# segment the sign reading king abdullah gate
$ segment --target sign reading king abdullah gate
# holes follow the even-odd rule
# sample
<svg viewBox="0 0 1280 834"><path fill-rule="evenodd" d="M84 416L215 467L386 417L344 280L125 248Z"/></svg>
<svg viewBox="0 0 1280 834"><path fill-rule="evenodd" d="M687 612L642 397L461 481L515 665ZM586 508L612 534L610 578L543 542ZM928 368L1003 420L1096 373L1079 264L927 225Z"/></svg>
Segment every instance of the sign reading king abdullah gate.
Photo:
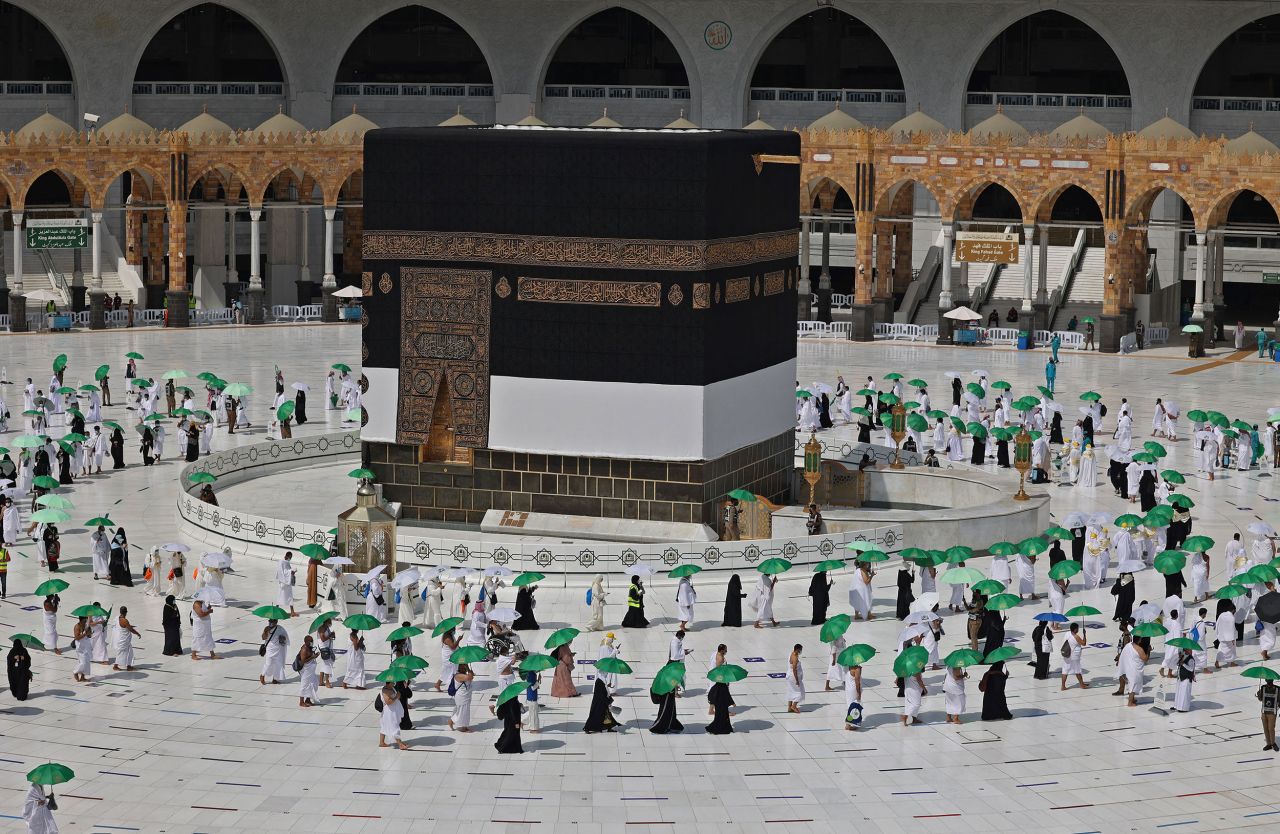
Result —
<svg viewBox="0 0 1280 834"><path fill-rule="evenodd" d="M88 221L84 219L33 219L26 222L27 247L31 249L51 249L84 248L88 246Z"/></svg>
<svg viewBox="0 0 1280 834"><path fill-rule="evenodd" d="M1019 262L1019 251L1020 247L1018 235L1014 233L992 232L976 232L962 231L955 234L955 259L961 262L1014 264Z"/></svg>

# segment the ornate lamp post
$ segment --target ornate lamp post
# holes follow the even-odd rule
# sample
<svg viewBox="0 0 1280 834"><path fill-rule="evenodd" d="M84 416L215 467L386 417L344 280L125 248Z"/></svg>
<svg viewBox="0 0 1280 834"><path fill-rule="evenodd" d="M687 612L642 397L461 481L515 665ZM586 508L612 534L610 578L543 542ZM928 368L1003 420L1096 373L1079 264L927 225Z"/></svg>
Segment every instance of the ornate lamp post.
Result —
<svg viewBox="0 0 1280 834"><path fill-rule="evenodd" d="M1024 425L1014 438L1015 450L1014 466L1020 476L1019 492L1014 496L1014 500L1023 501L1029 500L1029 496L1025 491L1025 478L1031 467L1031 456L1032 439Z"/></svg>
<svg viewBox="0 0 1280 834"><path fill-rule="evenodd" d="M353 571L366 573L378 564L385 564L388 577L394 577L396 570L396 519L380 506L374 489L367 479L360 479L356 495L356 506L340 514L338 518L338 535L336 545L338 553L354 561Z"/></svg>
<svg viewBox="0 0 1280 834"><path fill-rule="evenodd" d="M895 443L894 459L891 465L891 469L901 469L906 468L900 459L900 449L902 441L906 434L906 409L900 402L891 407L890 411L891 419L891 435Z"/></svg>
<svg viewBox="0 0 1280 834"><path fill-rule="evenodd" d="M815 489L821 478L821 456L822 448L821 444L816 438L816 432L812 432L810 440L804 445L804 478L810 487L809 504L816 504Z"/></svg>

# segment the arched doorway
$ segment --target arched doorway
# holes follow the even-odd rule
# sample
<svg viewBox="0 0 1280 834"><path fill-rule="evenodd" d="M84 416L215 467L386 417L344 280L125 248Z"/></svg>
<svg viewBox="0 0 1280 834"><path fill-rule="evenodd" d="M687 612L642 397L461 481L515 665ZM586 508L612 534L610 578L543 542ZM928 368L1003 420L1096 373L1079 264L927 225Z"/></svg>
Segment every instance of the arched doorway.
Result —
<svg viewBox="0 0 1280 834"><path fill-rule="evenodd" d="M1280 42L1280 13L1255 20L1238 29L1214 50L1201 70L1194 88L1189 127L1198 133L1238 135L1251 128L1274 140L1280 133L1280 67L1273 59Z"/></svg>
<svg viewBox="0 0 1280 834"><path fill-rule="evenodd" d="M760 117L775 124L808 124L837 105L866 123L884 127L903 116L903 80L894 56L885 41L868 25L848 13L832 8L820 8L792 21L773 38L758 59L750 79L749 118Z"/></svg>
<svg viewBox="0 0 1280 834"><path fill-rule="evenodd" d="M992 312L996 312L999 318L987 320L992 326L1006 323L1009 311L1020 309L1024 299L1025 247L1020 246L1018 261L1007 264L971 263L961 260L957 244L953 266L952 298L956 305L966 305L987 317ZM1024 212L1016 196L1003 185L995 182L982 182L976 184L960 195L954 209L955 230L958 236L961 232L996 232L1018 234L1021 241Z"/></svg>
<svg viewBox="0 0 1280 834"><path fill-rule="evenodd" d="M43 292L54 294L52 299L60 309L70 308L78 312L84 308L85 292L83 250L76 248L26 249L21 276L14 277L23 281L23 292L30 298L32 293ZM49 170L37 177L28 188L24 197L24 223L29 229L33 221L85 219L86 190L83 184L70 173L59 170Z"/></svg>
<svg viewBox="0 0 1280 834"><path fill-rule="evenodd" d="M168 21L153 35L135 70L133 93L133 113L159 128L173 128L195 115L210 98L217 97L218 113L235 128L252 128L280 110L285 101L285 77L276 51L260 29L239 13L213 2L188 8Z"/></svg>
<svg viewBox="0 0 1280 834"><path fill-rule="evenodd" d="M1215 277L1220 277L1218 304L1219 319L1229 331L1239 320L1252 330L1259 326L1270 327L1280 306L1280 219L1274 206L1262 195L1245 189L1234 196L1220 222L1221 210L1210 218L1211 228L1220 228L1217 251L1210 261L1216 268Z"/></svg>
<svg viewBox="0 0 1280 834"><path fill-rule="evenodd" d="M379 125L438 123L460 109L478 122L487 121L492 111L493 88L492 75L484 55L472 36L450 17L419 5L409 5L383 15L364 29L349 46L336 74L333 118L337 120L350 113L357 100L362 112Z"/></svg>
<svg viewBox="0 0 1280 834"><path fill-rule="evenodd" d="M997 106L1005 108L1014 119L1031 130L1048 131L1085 109L1092 118L1117 132L1130 129L1130 89L1125 70L1113 49L1094 29L1073 16L1057 11L1041 11L1014 22L993 39L979 58L970 75L966 93L965 124L969 127L990 116Z"/></svg>
<svg viewBox="0 0 1280 834"><path fill-rule="evenodd" d="M559 43L546 70L543 89L544 107L543 119L552 124L586 124L599 117L607 106L610 117L629 127L664 125L676 119L681 112L690 117L694 106L687 72L680 54L668 36L650 20L628 9L614 7L593 15L572 28Z"/></svg>
<svg viewBox="0 0 1280 834"><path fill-rule="evenodd" d="M37 18L25 10L8 2L0 2L0 87L7 96L29 96L29 99L16 98L6 102L6 113L14 124L23 124L47 110L72 125L80 123L73 98L73 77L69 63L61 46L47 27Z"/></svg>

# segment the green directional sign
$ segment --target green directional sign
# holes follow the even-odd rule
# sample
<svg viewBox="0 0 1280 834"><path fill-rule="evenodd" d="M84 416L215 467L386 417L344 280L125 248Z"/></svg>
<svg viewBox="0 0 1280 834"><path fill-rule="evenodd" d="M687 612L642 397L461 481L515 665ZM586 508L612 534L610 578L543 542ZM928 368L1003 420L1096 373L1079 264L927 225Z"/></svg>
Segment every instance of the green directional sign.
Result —
<svg viewBox="0 0 1280 834"><path fill-rule="evenodd" d="M56 220L29 220L26 225L27 245L29 249L51 249L84 248L88 246L88 223L82 219L60 219Z"/></svg>

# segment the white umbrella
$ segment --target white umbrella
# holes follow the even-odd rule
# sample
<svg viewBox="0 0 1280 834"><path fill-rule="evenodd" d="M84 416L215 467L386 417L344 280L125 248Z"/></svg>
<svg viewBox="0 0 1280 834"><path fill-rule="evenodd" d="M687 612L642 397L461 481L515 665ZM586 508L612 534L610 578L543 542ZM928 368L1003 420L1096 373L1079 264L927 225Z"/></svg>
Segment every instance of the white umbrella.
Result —
<svg viewBox="0 0 1280 834"><path fill-rule="evenodd" d="M443 566L438 566L436 567L431 567L424 570L420 569L420 573L424 579L429 580L435 579L447 573L448 569Z"/></svg>
<svg viewBox="0 0 1280 834"><path fill-rule="evenodd" d="M223 589L216 586L204 586L191 597L210 605L226 605L225 592Z"/></svg>
<svg viewBox="0 0 1280 834"><path fill-rule="evenodd" d="M982 316L966 306L961 306L948 311L942 315L943 317L954 320L963 321L980 321Z"/></svg>
<svg viewBox="0 0 1280 834"><path fill-rule="evenodd" d="M513 622L522 615L512 608L503 607L494 609L488 613L488 618L492 621L507 623Z"/></svg>
<svg viewBox="0 0 1280 834"><path fill-rule="evenodd" d="M1126 559L1119 563L1117 567L1118 573L1134 573L1146 569L1147 565L1142 560Z"/></svg>
<svg viewBox="0 0 1280 834"><path fill-rule="evenodd" d="M448 576L453 579L464 578L477 569L464 567L455 567L448 570Z"/></svg>
<svg viewBox="0 0 1280 834"><path fill-rule="evenodd" d="M976 376L985 377L989 375L989 371L982 369L974 369L971 373Z"/></svg>
<svg viewBox="0 0 1280 834"><path fill-rule="evenodd" d="M956 371L946 371L944 374L945 377L954 379L962 377L960 373Z"/></svg>
<svg viewBox="0 0 1280 834"><path fill-rule="evenodd" d="M833 388L828 384L814 381L810 386L808 390L817 395L825 394L830 395L833 393Z"/></svg>
<svg viewBox="0 0 1280 834"><path fill-rule="evenodd" d="M933 592L922 593L911 605L909 609L913 612L926 612L931 610L934 606L938 605L940 600L938 594Z"/></svg>
<svg viewBox="0 0 1280 834"><path fill-rule="evenodd" d="M1108 526L1111 522L1111 516L1106 513L1100 512L1093 514L1089 519L1089 524L1095 526Z"/></svg>
<svg viewBox="0 0 1280 834"><path fill-rule="evenodd" d="M322 560L323 564L330 566L336 566L355 565L354 561L346 557L338 556L334 556Z"/></svg>
<svg viewBox="0 0 1280 834"><path fill-rule="evenodd" d="M363 293L361 287L349 286L338 290L332 293L333 297L346 298L363 298Z"/></svg>
<svg viewBox="0 0 1280 834"><path fill-rule="evenodd" d="M901 646L902 644L919 636L923 636L927 633L927 629L922 625L916 624L910 626L902 631L898 636L897 645Z"/></svg>
<svg viewBox="0 0 1280 834"><path fill-rule="evenodd" d="M396 590L401 590L419 581L420 579L420 572L415 568L411 568L398 573L391 583L391 587Z"/></svg>
<svg viewBox="0 0 1280 834"><path fill-rule="evenodd" d="M60 302L64 300L61 294L52 290L42 289L23 294L28 300L41 301L51 301Z"/></svg>
<svg viewBox="0 0 1280 834"><path fill-rule="evenodd" d="M643 563L638 563L628 568L624 568L622 571L628 575L647 576L651 576L655 573L654 569L647 564Z"/></svg>
<svg viewBox="0 0 1280 834"><path fill-rule="evenodd" d="M205 553L202 559L202 563L204 566L216 569L224 569L230 567L232 563L232 557L223 552L217 551Z"/></svg>
<svg viewBox="0 0 1280 834"><path fill-rule="evenodd" d="M510 569L504 566L494 565L489 567L485 568L483 572L485 576L495 576L500 577L511 576L514 572Z"/></svg>
<svg viewBox="0 0 1280 834"><path fill-rule="evenodd" d="M294 382L291 387L295 390L303 392L309 392L310 390L309 385L303 382Z"/></svg>
<svg viewBox="0 0 1280 834"><path fill-rule="evenodd" d="M1172 417L1177 417L1181 411L1179 407L1174 401L1166 401L1164 405L1166 412Z"/></svg>
<svg viewBox="0 0 1280 834"><path fill-rule="evenodd" d="M913 625L921 625L934 620L939 620L942 618L936 612L926 611L911 612L903 622Z"/></svg>
<svg viewBox="0 0 1280 834"><path fill-rule="evenodd" d="M160 549L169 552L175 552L184 553L190 551L191 548L184 544L172 542L161 545Z"/></svg>
<svg viewBox="0 0 1280 834"><path fill-rule="evenodd" d="M1272 537L1277 535L1275 528L1269 523L1262 521L1257 521L1247 526L1247 531L1254 534L1266 537Z"/></svg>
<svg viewBox="0 0 1280 834"><path fill-rule="evenodd" d="M1065 528L1076 528L1086 526L1087 522L1086 517L1082 512L1075 511L1068 514L1062 523Z"/></svg>
<svg viewBox="0 0 1280 834"><path fill-rule="evenodd" d="M1148 603L1138 607L1132 611L1132 616L1135 622L1149 622L1153 620L1162 613L1162 606L1157 603Z"/></svg>
<svg viewBox="0 0 1280 834"><path fill-rule="evenodd" d="M380 564L373 567L364 577L365 581L368 581L381 574L386 570L386 564Z"/></svg>

